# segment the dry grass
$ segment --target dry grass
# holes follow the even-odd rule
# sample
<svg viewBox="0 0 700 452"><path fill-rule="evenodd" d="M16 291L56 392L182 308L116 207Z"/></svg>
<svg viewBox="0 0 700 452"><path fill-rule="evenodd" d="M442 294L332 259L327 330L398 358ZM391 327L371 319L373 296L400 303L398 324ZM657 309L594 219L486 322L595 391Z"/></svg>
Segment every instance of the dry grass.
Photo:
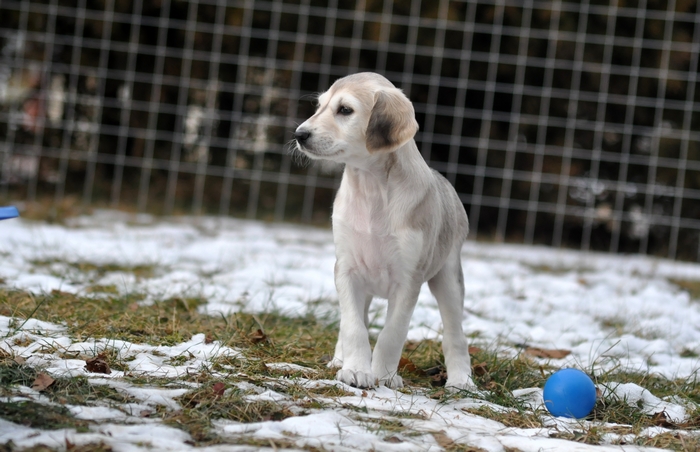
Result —
<svg viewBox="0 0 700 452"><path fill-rule="evenodd" d="M532 428L542 428L544 425L541 418L538 414L531 411L520 411L514 410L500 411L496 411L488 407L481 407L465 410L468 412L486 418L497 420L507 427L527 429Z"/></svg>
<svg viewBox="0 0 700 452"><path fill-rule="evenodd" d="M324 407L324 401L348 395L341 387L321 386L311 389L291 378L280 384L281 376L331 380L335 373L324 365L332 354L337 334L337 325L329 319L318 319L311 316L292 318L274 313L255 316L241 313L213 316L202 314L198 308L207 300L176 298L148 303L138 294L122 296L108 294L99 299L58 292L37 296L22 292L0 290L0 314L16 318L16 328L26 319L33 318L66 325L68 335L77 340L105 338L157 345L173 345L189 340L193 334L204 333L208 339L242 350L247 359L220 357L213 361L212 366L186 378L201 385L178 399L182 409L177 411L159 410L150 415L159 417L167 424L188 431L198 446L232 441L215 434L211 420L222 419L249 422L284 419ZM472 348L476 384L487 393L477 396L508 409L503 411L482 408L469 410L474 414L495 420L513 428L540 428L544 426L542 412L534 412L511 393L517 389L543 386L547 376L554 370L523 354L506 356L489 349ZM660 418L645 415L637 408L615 400L600 400L589 419L599 421L572 433L561 433L560 437L573 441L599 444L606 433L632 435L634 444L684 451L700 450L699 439L684 432L696 430L700 424L700 413L692 413L688 423L675 425ZM406 344L401 370L409 391L421 390L434 399L445 401L475 394L446 392L442 387L445 379L443 358L440 343L430 340ZM88 405L113 402L117 405L131 401L127 396L107 386L92 385L83 377L58 379L44 394L58 404ZM86 428L91 422L74 419L66 409L43 409L35 403L0 403L2 418L44 428ZM700 389L694 380L669 380L649 374L618 373L596 374L596 383L631 382L646 388L659 397L677 395L700 404ZM38 370L16 362L12 356L2 355L0 359L0 395L9 396L16 385L30 386ZM237 383L246 382L265 387L275 381L274 390L287 396L290 403L251 400L250 393L240 389ZM396 434L411 435L401 420L401 413L393 413L391 418L371 425L390 441ZM123 378L133 385L172 386L173 380L128 374ZM659 425L669 428L670 432L651 438L639 435L645 428ZM294 363L312 370L288 372L267 365L280 362ZM128 369L116 354L107 352L105 358L113 369ZM450 451L479 451L473 448L445 441L444 448ZM621 424L613 430L601 427L604 423ZM271 446L268 442L262 444L243 439L252 445ZM275 447L291 447L295 445L278 443Z"/></svg>
<svg viewBox="0 0 700 452"><path fill-rule="evenodd" d="M700 281L696 280L690 280L672 279L671 282L675 284L685 291L687 291L692 299L696 300L700 300Z"/></svg>

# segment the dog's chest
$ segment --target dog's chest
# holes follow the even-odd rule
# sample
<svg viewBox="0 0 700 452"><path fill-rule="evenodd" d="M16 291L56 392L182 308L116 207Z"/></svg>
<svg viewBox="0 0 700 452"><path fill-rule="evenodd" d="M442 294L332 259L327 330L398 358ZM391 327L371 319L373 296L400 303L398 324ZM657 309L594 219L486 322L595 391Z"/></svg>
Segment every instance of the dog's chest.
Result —
<svg viewBox="0 0 700 452"><path fill-rule="evenodd" d="M337 271L347 271L359 278L366 289L374 295L388 298L398 285L407 278L414 268L422 249L420 237L409 237L410 231L397 231L392 228L391 212L382 196L367 197L357 196L344 196L341 192L334 205L333 222L333 231L338 263Z"/></svg>
<svg viewBox="0 0 700 452"><path fill-rule="evenodd" d="M393 235L369 233L344 225L334 226L337 261L336 271L347 272L360 282L365 289L373 295L388 298L408 272L406 262L402 258L403 253L398 238Z"/></svg>

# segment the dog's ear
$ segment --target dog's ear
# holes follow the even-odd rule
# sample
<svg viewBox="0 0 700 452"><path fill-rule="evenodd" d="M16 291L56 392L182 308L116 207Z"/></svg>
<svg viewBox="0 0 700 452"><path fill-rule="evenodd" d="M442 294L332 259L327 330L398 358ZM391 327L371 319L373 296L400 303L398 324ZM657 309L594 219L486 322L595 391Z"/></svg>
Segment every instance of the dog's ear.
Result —
<svg viewBox="0 0 700 452"><path fill-rule="evenodd" d="M366 133L366 146L369 152L385 151L390 152L400 147L414 137L419 127L415 117L415 113L411 103L401 90L395 88L387 90L380 90L375 95L374 104L369 121Z"/></svg>

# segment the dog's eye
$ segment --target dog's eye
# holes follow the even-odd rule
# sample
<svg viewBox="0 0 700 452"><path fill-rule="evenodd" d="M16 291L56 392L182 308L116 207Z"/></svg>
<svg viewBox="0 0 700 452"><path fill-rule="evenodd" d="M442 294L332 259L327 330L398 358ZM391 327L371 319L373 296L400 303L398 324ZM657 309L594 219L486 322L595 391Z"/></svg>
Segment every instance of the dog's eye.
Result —
<svg viewBox="0 0 700 452"><path fill-rule="evenodd" d="M353 112L353 110L351 108L344 106L341 105L338 109L337 113L341 115L347 116L352 114Z"/></svg>

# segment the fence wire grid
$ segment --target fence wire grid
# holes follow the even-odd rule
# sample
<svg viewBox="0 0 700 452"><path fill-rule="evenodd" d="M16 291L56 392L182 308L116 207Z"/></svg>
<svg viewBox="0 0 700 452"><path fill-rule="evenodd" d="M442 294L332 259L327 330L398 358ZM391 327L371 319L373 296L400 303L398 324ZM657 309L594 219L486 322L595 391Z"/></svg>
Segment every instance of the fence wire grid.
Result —
<svg viewBox="0 0 700 452"><path fill-rule="evenodd" d="M326 90L335 79L359 71L378 71L404 90L413 102L421 129L416 138L425 159L455 186L470 216L473 238L594 250L643 253L694 261L700 260L700 97L698 90L699 16L696 0L470 0L272 0L197 0L1 0L0 5L0 201L56 214L81 206L107 206L162 214L201 213L326 224L340 174L297 163L288 146L295 126L314 112L310 94Z"/></svg>

